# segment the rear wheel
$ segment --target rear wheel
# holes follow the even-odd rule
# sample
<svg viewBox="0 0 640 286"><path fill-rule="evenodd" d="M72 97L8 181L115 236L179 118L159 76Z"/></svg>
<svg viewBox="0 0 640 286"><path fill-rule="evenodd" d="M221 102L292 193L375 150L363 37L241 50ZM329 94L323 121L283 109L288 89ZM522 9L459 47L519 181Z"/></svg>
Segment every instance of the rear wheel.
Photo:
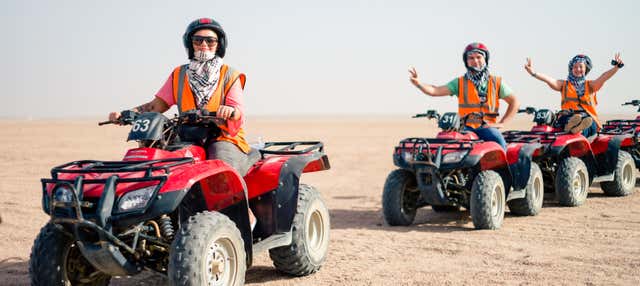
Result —
<svg viewBox="0 0 640 286"><path fill-rule="evenodd" d="M420 194L417 185L415 176L412 172L402 169L396 169L389 174L385 182L382 199L383 209L383 216L386 222L392 226L406 226L411 224L414 220L417 210L417 202Z"/></svg>
<svg viewBox="0 0 640 286"><path fill-rule="evenodd" d="M525 198L515 199L508 202L507 203L512 214L523 216L533 216L538 214L543 205L544 193L544 184L541 170L537 164L532 162L531 165L529 179L525 191Z"/></svg>
<svg viewBox="0 0 640 286"><path fill-rule="evenodd" d="M191 216L186 223L182 226L171 247L168 274L171 285L244 285L247 262L243 239L234 222L224 215L217 212L202 212Z"/></svg>
<svg viewBox="0 0 640 286"><path fill-rule="evenodd" d="M111 277L108 275L95 269L82 255L75 243L72 236L64 232L61 227L54 224L49 223L42 228L34 243L30 257L29 268L29 273L32 285L108 285Z"/></svg>
<svg viewBox="0 0 640 286"><path fill-rule="evenodd" d="M476 229L496 229L500 228L504 217L505 203L505 191L504 184L501 177L497 172L491 170L487 170L479 173L473 182L470 203L470 210L473 222Z"/></svg>
<svg viewBox="0 0 640 286"><path fill-rule="evenodd" d="M304 276L315 272L320 269L326 258L328 250L330 223L329 213L317 190L311 186L300 184L297 211L293 221L292 230L292 243L289 245L275 248L270 250L269 253L276 269L285 273L296 276Z"/></svg>
<svg viewBox="0 0 640 286"><path fill-rule="evenodd" d="M584 162L578 158L574 157L568 157L562 160L557 171L555 189L559 204L565 206L578 206L583 204L587 198L589 186L589 176L587 168Z"/></svg>
<svg viewBox="0 0 640 286"><path fill-rule="evenodd" d="M628 152L620 150L618 156L614 177L614 181L606 182L601 182L601 188L607 196L626 196L630 194L634 191L636 178L635 173L635 168L636 168L634 160Z"/></svg>

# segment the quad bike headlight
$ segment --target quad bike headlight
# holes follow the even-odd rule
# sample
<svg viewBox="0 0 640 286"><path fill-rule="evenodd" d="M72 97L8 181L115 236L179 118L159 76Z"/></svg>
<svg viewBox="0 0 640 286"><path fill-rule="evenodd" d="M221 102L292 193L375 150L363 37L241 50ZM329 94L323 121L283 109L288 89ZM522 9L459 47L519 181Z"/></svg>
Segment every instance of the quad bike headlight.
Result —
<svg viewBox="0 0 640 286"><path fill-rule="evenodd" d="M73 202L73 192L74 192L71 186L64 184L62 185L56 186L53 191L53 198L54 202L69 203Z"/></svg>
<svg viewBox="0 0 640 286"><path fill-rule="evenodd" d="M468 151L456 151L458 152L454 152L448 153L443 156L442 163L456 163L461 161L468 153Z"/></svg>
<svg viewBox="0 0 640 286"><path fill-rule="evenodd" d="M126 212L140 209L144 208L152 197L156 188L155 185L128 192L122 196L118 203L117 212Z"/></svg>

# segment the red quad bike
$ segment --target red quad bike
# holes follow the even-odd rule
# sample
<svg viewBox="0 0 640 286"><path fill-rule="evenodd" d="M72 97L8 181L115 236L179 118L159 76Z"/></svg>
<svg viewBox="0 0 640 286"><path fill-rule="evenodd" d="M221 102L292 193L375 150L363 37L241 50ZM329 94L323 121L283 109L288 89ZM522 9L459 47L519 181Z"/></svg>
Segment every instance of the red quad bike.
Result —
<svg viewBox="0 0 640 286"><path fill-rule="evenodd" d="M555 192L560 205L567 206L578 206L584 203L588 194L589 187L592 182L600 182L601 187L605 194L611 196L622 196L630 194L633 190L635 182L633 171L636 167L630 154L621 149L627 148L632 145L631 136L625 135L599 135L586 138L580 134L573 134L563 131L562 126L558 126L556 119L560 116L570 116L574 114L570 111L561 111L554 113L547 109L536 110L532 107L528 107L519 111L519 113L535 114L533 121L537 124L529 131L508 131L503 133L506 142L524 142L528 143L537 142L545 146L538 152L534 153L533 159L541 167L546 183L546 190Z"/></svg>
<svg viewBox="0 0 640 286"><path fill-rule="evenodd" d="M410 225L414 219L418 208L429 205L437 212L456 211L463 207L469 210L476 229L499 229L503 221L506 203L514 215L536 215L542 206L543 192L543 178L538 166L531 161L531 155L540 145L536 143L532 144L518 144L506 153L498 143L480 140L475 133L462 131L466 122L481 122L487 116L497 116L497 114L472 113L461 120L457 113L444 113L441 118L436 111L430 110L423 114L418 114L413 117L435 118L442 131L437 134L436 138L408 138L401 141L395 148L393 156L394 164L399 167L388 175L384 187L382 199L384 220L391 226Z"/></svg>
<svg viewBox="0 0 640 286"><path fill-rule="evenodd" d="M634 143L631 148L623 148L626 152L630 153L634 160L636 167L640 167L640 114L634 119L628 119L610 120L605 123L599 134L610 135L631 134L633 138ZM632 100L621 105L630 105L640 107L640 101L640 100ZM639 107L638 112L640 112L640 108Z"/></svg>
<svg viewBox="0 0 640 286"><path fill-rule="evenodd" d="M299 183L300 174L330 169L329 162L321 142L269 142L262 150L253 149L250 155L250 169L244 178L222 160L207 160L203 147L208 133L218 130L214 114L203 112L187 112L170 120L159 113L138 113L124 111L118 123L132 125L128 140L138 140L141 147L128 150L122 161L104 161L86 160L70 162L53 168L49 179L42 179L43 190L42 207L51 218L35 240L30 257L29 271L32 285L108 285L112 276L130 276L147 269L166 274L172 285L243 285L246 268L250 266L255 253L268 250L277 270L296 276L308 275L318 270L325 260L328 248L330 223L327 209L315 187ZM251 230L248 208L256 215L257 225Z"/></svg>

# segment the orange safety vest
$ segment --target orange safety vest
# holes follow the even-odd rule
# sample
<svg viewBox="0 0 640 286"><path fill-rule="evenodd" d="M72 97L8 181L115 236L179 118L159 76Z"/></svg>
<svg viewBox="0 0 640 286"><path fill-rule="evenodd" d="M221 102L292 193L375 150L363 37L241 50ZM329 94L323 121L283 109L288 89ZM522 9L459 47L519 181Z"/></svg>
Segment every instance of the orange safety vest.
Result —
<svg viewBox="0 0 640 286"><path fill-rule="evenodd" d="M597 103L596 93L592 91L589 85L590 81L585 81L585 88L584 95L581 97L578 96L576 91L573 85L568 81L564 81L564 83L561 92L561 108L564 110L583 110L587 112L593 119L596 123L599 130L602 126L598 119L595 107Z"/></svg>
<svg viewBox="0 0 640 286"><path fill-rule="evenodd" d="M467 115L473 112L494 113L499 113L499 94L501 82L501 77L491 76L489 78L487 89L487 101L484 103L481 102L478 92L471 80L467 79L463 76L458 78L458 112L461 118L463 118ZM484 120L489 123L495 123L498 117L489 117ZM468 123L467 126L474 128L480 127L480 123Z"/></svg>
<svg viewBox="0 0 640 286"><path fill-rule="evenodd" d="M179 111L180 112L196 109L195 99L190 86L187 73L188 65L183 65L175 68L172 74L173 82L173 96ZM226 65L221 66L219 83L217 87L214 91L209 101L205 107L209 112L216 112L220 105L226 104L226 95L235 81L239 79L243 89L247 76L234 70ZM235 136L230 136L226 124L219 126L222 131L220 136L215 139L218 141L227 141L234 144L245 153L249 152L250 148L245 139L245 131L241 128Z"/></svg>

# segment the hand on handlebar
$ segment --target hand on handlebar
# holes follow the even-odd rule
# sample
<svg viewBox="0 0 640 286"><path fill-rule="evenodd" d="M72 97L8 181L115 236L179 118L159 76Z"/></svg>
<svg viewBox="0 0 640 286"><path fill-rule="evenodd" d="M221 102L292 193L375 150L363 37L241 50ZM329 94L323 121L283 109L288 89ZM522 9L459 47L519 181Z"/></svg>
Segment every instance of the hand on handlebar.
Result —
<svg viewBox="0 0 640 286"><path fill-rule="evenodd" d="M124 125L131 122L127 122L123 117L123 114L126 113L126 117L130 117L132 120L135 115L133 114L138 114L133 111L127 110L120 112L113 112L109 113L108 117L109 121L99 122L98 125L112 124L123 125Z"/></svg>
<svg viewBox="0 0 640 286"><path fill-rule="evenodd" d="M220 105L216 113L216 117L219 118L226 120L233 120L235 115L235 108L231 106L221 105Z"/></svg>

